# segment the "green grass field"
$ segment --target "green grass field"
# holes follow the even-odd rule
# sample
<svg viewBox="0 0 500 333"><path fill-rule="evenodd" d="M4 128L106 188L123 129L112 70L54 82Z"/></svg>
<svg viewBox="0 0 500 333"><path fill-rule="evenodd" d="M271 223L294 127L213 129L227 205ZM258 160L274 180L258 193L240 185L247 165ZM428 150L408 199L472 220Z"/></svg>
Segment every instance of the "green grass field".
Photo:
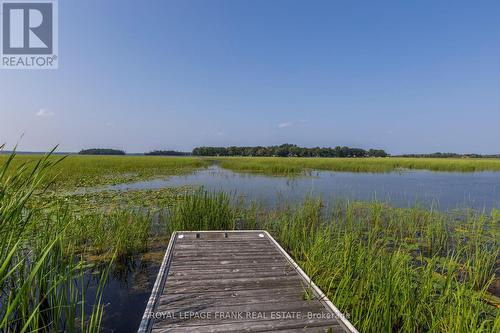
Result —
<svg viewBox="0 0 500 333"><path fill-rule="evenodd" d="M47 171L47 179L57 176L56 183L57 187L83 187L110 184L114 184L146 179L152 177L167 176L190 172L195 169L208 166L210 161L194 157L168 157L146 156L90 156L82 155L56 156L52 155L48 160L52 162L62 160ZM26 164L33 167L43 155L17 155L12 164L12 168L16 168L21 165ZM0 155L0 164L4 163L7 159L9 155Z"/></svg>
<svg viewBox="0 0 500 333"><path fill-rule="evenodd" d="M357 172L374 172L374 173L395 171L400 169L443 171L464 172L489 171L500 171L500 159L465 159L431 158L318 158L283 158L265 157L261 158L255 157L224 157L214 159L224 168L230 169L234 171L249 172L256 172L270 174L291 174L298 173L309 170L323 170Z"/></svg>

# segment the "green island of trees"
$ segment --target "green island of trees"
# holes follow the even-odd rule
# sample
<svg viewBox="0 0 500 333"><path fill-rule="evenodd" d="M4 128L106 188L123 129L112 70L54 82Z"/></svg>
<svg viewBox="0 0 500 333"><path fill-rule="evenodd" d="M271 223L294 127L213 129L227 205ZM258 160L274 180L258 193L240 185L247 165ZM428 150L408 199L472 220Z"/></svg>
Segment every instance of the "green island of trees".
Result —
<svg viewBox="0 0 500 333"><path fill-rule="evenodd" d="M197 156L245 156L268 157L385 157L389 156L384 150L376 149L365 150L360 148L353 148L342 146L338 146L334 148L326 147L305 148L292 144L285 144L278 146L272 146L238 147L234 146L228 147L197 147L193 149L192 155Z"/></svg>
<svg viewBox="0 0 500 333"><path fill-rule="evenodd" d="M78 154L83 155L125 155L125 153L123 150L111 149L95 148L91 148L93 149L85 149L81 150Z"/></svg>

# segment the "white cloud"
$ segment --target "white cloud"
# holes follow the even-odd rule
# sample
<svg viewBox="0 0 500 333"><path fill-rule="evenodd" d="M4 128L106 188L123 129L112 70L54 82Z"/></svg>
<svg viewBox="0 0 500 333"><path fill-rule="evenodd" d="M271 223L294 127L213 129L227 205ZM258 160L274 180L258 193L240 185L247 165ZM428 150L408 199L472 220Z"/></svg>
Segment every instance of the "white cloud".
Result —
<svg viewBox="0 0 500 333"><path fill-rule="evenodd" d="M223 136L225 133L221 131L219 131L215 133L217 136Z"/></svg>
<svg viewBox="0 0 500 333"><path fill-rule="evenodd" d="M113 127L113 123L108 121L108 122L105 123L105 126L108 127Z"/></svg>
<svg viewBox="0 0 500 333"><path fill-rule="evenodd" d="M55 115L55 113L44 108L41 108L35 115L39 117L51 117Z"/></svg>
<svg viewBox="0 0 500 333"><path fill-rule="evenodd" d="M294 124L291 122L284 122L279 124L278 123L278 128L284 128L292 126Z"/></svg>

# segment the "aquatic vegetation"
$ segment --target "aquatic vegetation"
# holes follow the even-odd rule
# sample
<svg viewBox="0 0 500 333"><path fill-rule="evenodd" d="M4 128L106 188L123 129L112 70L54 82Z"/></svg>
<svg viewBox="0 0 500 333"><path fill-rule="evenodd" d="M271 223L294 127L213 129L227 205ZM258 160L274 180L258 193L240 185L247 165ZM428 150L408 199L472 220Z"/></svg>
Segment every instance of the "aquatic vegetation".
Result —
<svg viewBox="0 0 500 333"><path fill-rule="evenodd" d="M220 158L211 158L223 167L234 171L247 172L256 172L268 174L295 174L313 170L323 170L353 172L386 172L395 171L403 169L413 169L439 171L476 172L477 171L500 171L500 159L435 158L394 158L390 157L384 158L290 158L268 157L224 157Z"/></svg>
<svg viewBox="0 0 500 333"><path fill-rule="evenodd" d="M166 227L169 232L180 230L231 230L235 228L234 212L230 205L230 198L223 192L212 194L201 189L193 194L187 194L180 203L173 208L170 217L167 221Z"/></svg>
<svg viewBox="0 0 500 333"><path fill-rule="evenodd" d="M60 161L60 157L48 155L37 161L32 157L10 155L0 166L0 331L98 331L107 310L101 304L108 274L113 274L116 266L139 256L152 261L160 261L170 232L177 230L267 229L277 239L360 331L497 332L500 327L500 292L498 288L500 253L500 213L496 209L489 214L473 212L453 214L414 208L395 208L381 202L348 202L331 204L312 198L297 205L284 204L274 208L262 208L257 205L242 205L225 193L215 193L189 188L170 188L155 190L112 191L75 193L70 190L77 184L104 184L136 177L156 176L157 172L169 174L182 173L210 164L210 160L187 159L179 164L171 158L152 157L170 162L159 161L130 177L126 171L141 168L142 156L130 166L121 157L102 157L104 166L99 170L87 164L92 157L69 157ZM307 163L329 163L312 159L280 159L273 171L278 173L285 169L300 173ZM83 287L91 270L98 284L92 295ZM237 159L223 158L216 161L223 164ZM259 159L250 159L256 161L256 172L261 166ZM238 159L243 166L248 159Z"/></svg>
<svg viewBox="0 0 500 333"><path fill-rule="evenodd" d="M362 332L391 331L460 332L496 332L500 326L499 290L491 290L491 282L499 277L498 261L500 257L500 221L496 212L490 215L470 215L460 218L450 215L417 209L393 208L381 203L348 203L327 207L319 200L309 200L297 207L280 210L262 211L231 206L223 194L198 192L179 202L168 223L171 230L220 230L238 226L242 229L268 229L311 277L343 312L348 314L351 322ZM205 218L206 215L222 217L218 219Z"/></svg>
<svg viewBox="0 0 500 333"><path fill-rule="evenodd" d="M105 254L112 255L117 255L122 258L138 253L142 252L146 249L150 235L152 217L150 213L131 210L112 210L111 212L90 214L77 217L73 226L67 233L68 240L78 249L80 253L101 255Z"/></svg>
<svg viewBox="0 0 500 333"><path fill-rule="evenodd" d="M153 213L140 205L155 196L157 206L166 207L176 200L171 190L161 190L157 193L149 195L129 193L116 202L112 195L106 208L102 195L93 198L90 204L82 204L91 194L79 196L75 198L52 194L47 190L53 184L54 170L63 159L47 155L37 161L17 160L18 156L12 154L0 166L0 332L40 331L99 332L106 311L102 301L108 275L118 269L121 263L138 254L146 252L154 234L164 234L164 229L156 230L154 221L161 218L160 213ZM129 204L136 201L135 207Z"/></svg>
<svg viewBox="0 0 500 333"><path fill-rule="evenodd" d="M147 179L160 176L166 176L192 172L195 169L208 166L210 162L201 158L187 157L136 156L94 156L68 155L64 160L50 168L46 171L54 182L52 189L60 191L62 189L73 189L76 187L86 187L102 185L123 183ZM13 168L26 163L28 167L34 165L43 155L18 155L14 161L11 161ZM48 158L52 163L62 157L53 155ZM8 155L0 155L0 164L8 159Z"/></svg>
<svg viewBox="0 0 500 333"><path fill-rule="evenodd" d="M186 186L181 187L137 190L117 191L116 190L92 191L80 193L70 193L54 194L38 197L37 201L45 201L57 202L62 205L68 205L74 213L85 214L92 214L96 212L111 212L115 210L126 210L138 208L154 210L171 207L178 201L183 199L186 194L194 191L194 188Z"/></svg>
<svg viewBox="0 0 500 333"><path fill-rule="evenodd" d="M79 187L90 187L131 182L159 177L190 173L197 169L207 167L215 162L224 168L241 172L255 172L276 175L284 175L297 174L314 170L322 170L356 172L387 172L405 169L420 170L470 172L483 171L500 171L500 159L488 158L479 159L467 158L321 158L239 157L221 157L217 158L187 157L137 156L93 156L69 155L60 163L47 170L50 176L57 176L51 188L55 191L70 190ZM11 164L15 167L21 164L35 165L42 155L19 155ZM0 155L0 163L5 162L9 155ZM50 160L55 161L61 157L51 155Z"/></svg>
<svg viewBox="0 0 500 333"><path fill-rule="evenodd" d="M71 226L72 222L64 212L43 213L40 207L27 208L28 204L35 192L42 190L41 184L50 183L46 172L60 161L57 159L51 159L48 155L40 160L32 167L22 163L12 170L13 153L0 167L0 332L52 331L99 331L100 319L103 309L99 301L93 305L91 313L87 314L82 306L85 292L84 287L76 287L75 282L83 276L85 269L84 263L66 242L66 232ZM108 271L104 270L101 276L102 282L96 293L96 298L100 298Z"/></svg>

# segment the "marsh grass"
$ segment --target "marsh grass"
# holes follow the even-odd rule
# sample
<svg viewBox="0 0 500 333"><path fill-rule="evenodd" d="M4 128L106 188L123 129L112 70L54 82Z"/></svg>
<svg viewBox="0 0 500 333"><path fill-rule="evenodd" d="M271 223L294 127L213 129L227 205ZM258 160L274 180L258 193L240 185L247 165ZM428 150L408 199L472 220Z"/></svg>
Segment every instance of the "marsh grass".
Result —
<svg viewBox="0 0 500 333"><path fill-rule="evenodd" d="M72 246L67 244L67 232L72 226L72 221L64 210L56 212L45 212L42 207L28 207L33 195L43 192L45 186L52 182L48 171L62 161L52 158L48 155L33 163L18 163L14 166L15 153L12 153L0 167L0 332L66 331L70 332L75 331L98 332L103 309L99 302L93 305L91 312L87 314L81 311L80 306L85 294L84 287L76 287L75 283L84 273L84 264L73 250ZM107 275L106 270L101 277L102 281L95 297L100 298Z"/></svg>
<svg viewBox="0 0 500 333"><path fill-rule="evenodd" d="M224 157L214 159L221 167L235 171L246 172L255 172L267 174L283 175L296 174L311 170L321 170L353 172L371 172L375 173L395 171L404 169L417 170L446 171L466 172L487 171L500 171L500 159L432 158L394 158L390 157L386 158L284 158L262 157Z"/></svg>
<svg viewBox="0 0 500 333"><path fill-rule="evenodd" d="M47 160L55 165L46 170L47 175L54 180L52 189L72 189L78 187L84 187L113 184L142 180L160 176L166 176L187 173L199 168L208 166L210 162L204 159L192 157L172 157L150 156L86 156L72 155L66 156L61 163L52 163L58 161L61 157L50 155ZM15 160L10 162L12 169L16 169L19 165L34 166L43 156L41 155L18 155ZM0 155L0 164L4 163L10 156L7 155Z"/></svg>
<svg viewBox="0 0 500 333"><path fill-rule="evenodd" d="M148 250L155 231L165 236L177 230L267 229L271 233L361 332L390 331L417 332L500 332L499 290L492 289L492 281L499 281L500 213L496 209L490 214L467 213L459 216L415 208L394 208L379 202L363 203L351 202L328 205L314 197L298 205L263 210L257 205L240 205L225 193L212 193L203 191L177 193L174 199L157 198L159 214L146 209L117 206L108 210L91 210L90 206L98 206L102 198L83 206L78 210L61 200L47 201L43 191L54 186L54 176L67 177L56 188L79 184L94 184L117 180L130 170L143 176L159 172L181 172L206 165L211 162L185 159L179 165L174 159L158 157L160 166L141 171L140 162L127 167L128 162L138 157L106 157L101 165L90 157L69 157L61 161L56 157L48 155L38 160L23 156L20 160L12 154L0 166L0 332L35 331L99 331L104 310L101 302L108 274L113 274L113 260L127 260ZM317 162L313 159L277 159L276 166L266 170L273 172L299 172L309 167L322 169L313 163L325 163L323 168L330 168L335 158ZM95 266L88 258L105 265L99 274L95 295L89 295L83 287L89 268ZM261 172L262 162L257 159L221 159L220 163L239 160L239 167ZM362 163L365 159L353 159L347 163ZM115 173L123 175L115 178L104 176ZM305 287L304 298L311 297ZM96 300L89 308L88 299Z"/></svg>
<svg viewBox="0 0 500 333"><path fill-rule="evenodd" d="M201 189L192 194L186 194L179 204L174 207L171 212L170 217L167 221L166 228L169 233L180 230L231 230L235 228L235 213L231 206L229 196L223 192L217 193L211 193Z"/></svg>
<svg viewBox="0 0 500 333"><path fill-rule="evenodd" d="M491 295L488 290L498 271L500 241L498 211L493 211L492 215L470 214L459 218L451 215L426 210L393 208L381 203L353 203L337 204L327 208L320 200L308 200L299 206L276 211L260 211L255 208L234 207L224 194L199 192L182 200L173 212L168 222L170 230L223 230L235 227L265 229L269 230L314 281L344 313L348 314L350 321L362 332L497 332L500 327L500 312L498 303L491 303ZM238 219L246 222L238 224ZM310 297L305 291L304 297Z"/></svg>
<svg viewBox="0 0 500 333"><path fill-rule="evenodd" d="M120 258L125 258L143 252L147 249L148 241L151 233L152 223L151 225L152 217L150 212L130 209L128 210L114 210L110 212L96 213L75 217L76 222L68 232L67 237L71 244L76 248L79 253L84 253L92 255L100 255L103 259L107 257L116 255Z"/></svg>

